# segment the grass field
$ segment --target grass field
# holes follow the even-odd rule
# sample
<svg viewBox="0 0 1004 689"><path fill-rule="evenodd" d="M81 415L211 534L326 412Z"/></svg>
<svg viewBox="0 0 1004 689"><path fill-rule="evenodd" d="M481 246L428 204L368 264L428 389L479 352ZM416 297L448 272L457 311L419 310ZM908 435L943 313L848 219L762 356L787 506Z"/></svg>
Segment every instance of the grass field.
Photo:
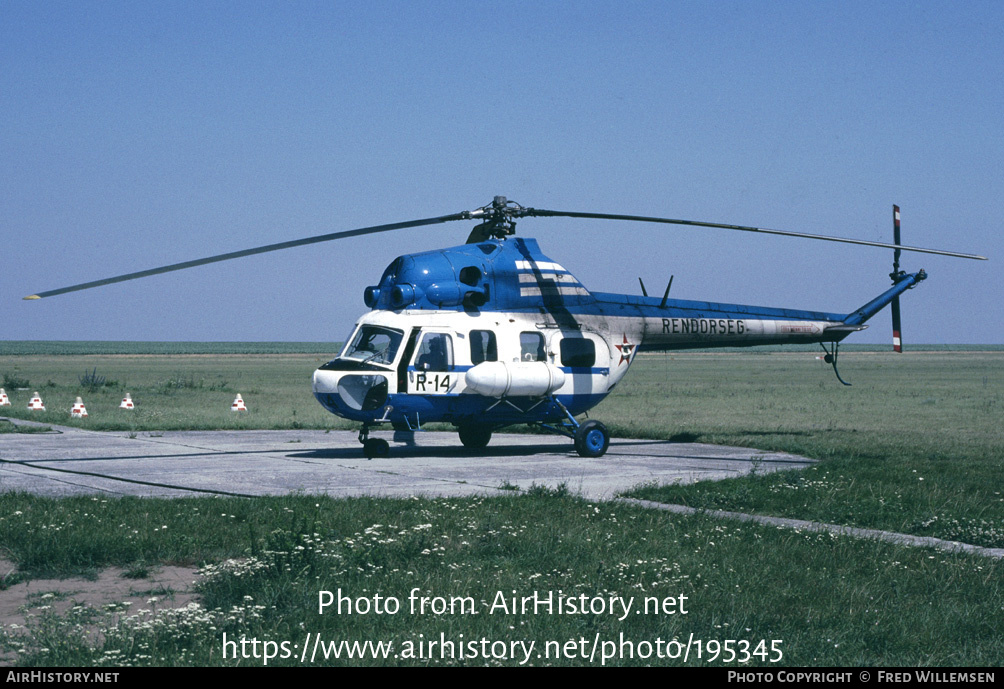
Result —
<svg viewBox="0 0 1004 689"><path fill-rule="evenodd" d="M296 642L308 631L330 639L416 641L419 635L514 640L628 639L633 641L710 640L783 640L783 665L999 665L1004 650L1002 562L759 526L668 515L620 505L591 505L559 491L532 489L510 498L439 500L332 500L307 496L253 500L54 500L0 493L0 554L16 562L23 577L87 571L113 564L173 562L211 565L202 611L147 626L144 617L112 624L113 611L79 611L73 619L37 613L30 640L10 636L22 664L236 664L220 659L222 633ZM845 389L813 352L660 354L639 357L627 378L594 413L617 435L731 444L795 452L823 460L811 469L689 486L644 486L634 494L648 499L894 530L1004 547L1004 499L1000 479L1004 455L1004 352L998 351L850 352L841 358L841 374L855 386ZM29 353L0 355L0 377L21 384L3 414L51 423L129 431L183 428L346 428L312 401L310 372L331 353L298 351L267 356L252 352L230 355ZM485 614L496 592L560 591L577 595L689 596L688 615L584 616ZM471 596L482 615L317 615L317 591L340 588L356 596L395 596L405 604L413 587L428 596ZM110 630L96 651L73 642L68 630L84 622ZM91 417L70 422L69 409L75 396L83 395ZM26 397L37 388L50 411L29 415ZM444 660L368 660L330 664L442 664ZM682 664L682 659L634 658L608 664ZM252 411L238 417L228 407L239 391ZM134 415L116 408L126 390L138 401ZM105 378L104 385L85 390L80 379L88 372ZM586 659L532 659L532 664L590 664ZM720 648L711 664L736 666ZM225 558L241 558L239 569L217 567Z"/></svg>
<svg viewBox="0 0 1004 689"><path fill-rule="evenodd" d="M0 380L20 381L19 392L5 386L13 404L3 413L48 423L71 425L100 430L144 431L149 430L273 428L277 429L349 427L327 412L315 401L311 392L311 376L315 368L334 357L334 353L322 354L287 353L283 354L108 355L76 356L32 355L4 358L17 363L9 371L0 371ZM89 416L84 420L71 419L70 410L77 395L83 397ZM46 412L28 413L27 404L33 391L39 392L46 406ZM229 407L239 392L249 407L249 414L233 414ZM79 380L88 374L105 378L103 385L88 389ZM131 412L118 409L126 391L135 399L136 409Z"/></svg>

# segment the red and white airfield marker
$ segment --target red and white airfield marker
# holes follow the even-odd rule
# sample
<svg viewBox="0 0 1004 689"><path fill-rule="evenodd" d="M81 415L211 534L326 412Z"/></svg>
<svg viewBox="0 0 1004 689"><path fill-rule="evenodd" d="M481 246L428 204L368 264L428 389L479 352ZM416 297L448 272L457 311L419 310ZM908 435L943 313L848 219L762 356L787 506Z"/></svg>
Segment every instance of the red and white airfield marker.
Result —
<svg viewBox="0 0 1004 689"><path fill-rule="evenodd" d="M125 397L122 401L119 408L123 409L127 409L131 410L135 408L134 403L131 397L131 393L126 393Z"/></svg>
<svg viewBox="0 0 1004 689"><path fill-rule="evenodd" d="M43 404L42 400L37 391L35 391L31 399L28 406L28 410L40 410L45 411L45 408Z"/></svg>
<svg viewBox="0 0 1004 689"><path fill-rule="evenodd" d="M11 406L11 403L4 389L0 387L0 406Z"/></svg>
<svg viewBox="0 0 1004 689"><path fill-rule="evenodd" d="M231 406L231 411L237 412L238 411L248 411L242 398L238 392L234 401Z"/></svg>
<svg viewBox="0 0 1004 689"><path fill-rule="evenodd" d="M76 418L86 418L88 415L84 403L82 402L82 398L78 396L71 410L71 417Z"/></svg>

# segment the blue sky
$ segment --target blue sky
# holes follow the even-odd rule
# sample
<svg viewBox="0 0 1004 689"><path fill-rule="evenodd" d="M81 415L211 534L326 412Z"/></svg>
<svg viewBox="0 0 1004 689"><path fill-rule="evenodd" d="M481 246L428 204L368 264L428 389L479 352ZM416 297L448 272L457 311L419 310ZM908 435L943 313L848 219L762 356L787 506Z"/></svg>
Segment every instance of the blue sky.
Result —
<svg viewBox="0 0 1004 689"><path fill-rule="evenodd" d="M484 205L498 194L537 208L666 216L891 241L891 204L902 206L904 243L986 254L988 263L904 253L903 268L928 270L931 279L903 298L906 342L1003 343L998 263L1004 255L1004 4L997 2L468 2L264 3L240 2L4 2L0 4L0 158L3 261L0 267L0 339L215 340L341 340L364 309L362 294L396 255L463 243L470 226L459 223L301 248L32 302L20 300L26 294L193 258L344 229L441 215ZM638 293L637 276L657 292L673 274L675 297L848 312L887 288L891 251L708 230L564 219L524 219L517 227L594 290ZM889 342L889 318L885 312L848 342Z"/></svg>

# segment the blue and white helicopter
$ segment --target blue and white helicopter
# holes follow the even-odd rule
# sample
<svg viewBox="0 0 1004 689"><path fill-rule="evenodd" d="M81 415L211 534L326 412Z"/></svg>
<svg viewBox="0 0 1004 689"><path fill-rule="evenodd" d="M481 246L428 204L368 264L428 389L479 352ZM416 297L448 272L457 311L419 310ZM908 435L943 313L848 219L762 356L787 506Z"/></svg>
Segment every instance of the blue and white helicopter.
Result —
<svg viewBox="0 0 1004 689"><path fill-rule="evenodd" d="M376 284L364 289L364 302L370 310L358 320L339 355L313 372L313 394L333 414L362 423L359 438L367 457L387 456L390 444L382 438L369 437L371 429L388 425L396 431L414 432L430 422L449 422L457 428L463 445L474 450L486 447L494 431L513 424L532 424L572 438L579 455L597 458L606 452L611 436L601 421L576 418L599 404L623 378L639 351L787 344L820 343L837 376L838 344L891 302L926 278L924 270L909 274L898 269L900 250L986 260L983 256L900 245L898 208L894 208L896 236L893 244L726 224L629 215L542 210L520 206L500 196L482 208L443 216L349 230L228 253L35 294L25 299L36 299L240 257L361 235L463 220L478 220L465 245L396 257ZM662 298L644 296L591 292L559 263L543 254L535 240L514 237L516 218L553 217L638 221L737 230L895 249L892 287L861 307L847 314L669 299L672 278ZM894 328L897 347L899 337L898 308L894 311Z"/></svg>

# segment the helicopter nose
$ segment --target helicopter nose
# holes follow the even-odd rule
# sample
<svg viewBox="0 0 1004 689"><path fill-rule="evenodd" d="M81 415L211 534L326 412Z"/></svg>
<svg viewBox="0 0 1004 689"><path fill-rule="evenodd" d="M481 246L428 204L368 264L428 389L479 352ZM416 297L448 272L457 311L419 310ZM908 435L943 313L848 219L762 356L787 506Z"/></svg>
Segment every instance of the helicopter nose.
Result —
<svg viewBox="0 0 1004 689"><path fill-rule="evenodd" d="M383 405L388 398L389 382L387 376L374 373L361 374L322 370L318 369L313 374L313 390L318 399L326 399L332 401L345 408L357 411L372 411Z"/></svg>
<svg viewBox="0 0 1004 689"><path fill-rule="evenodd" d="M338 381L341 376L341 372L321 370L319 369L313 373L313 390L315 394L337 394Z"/></svg>

